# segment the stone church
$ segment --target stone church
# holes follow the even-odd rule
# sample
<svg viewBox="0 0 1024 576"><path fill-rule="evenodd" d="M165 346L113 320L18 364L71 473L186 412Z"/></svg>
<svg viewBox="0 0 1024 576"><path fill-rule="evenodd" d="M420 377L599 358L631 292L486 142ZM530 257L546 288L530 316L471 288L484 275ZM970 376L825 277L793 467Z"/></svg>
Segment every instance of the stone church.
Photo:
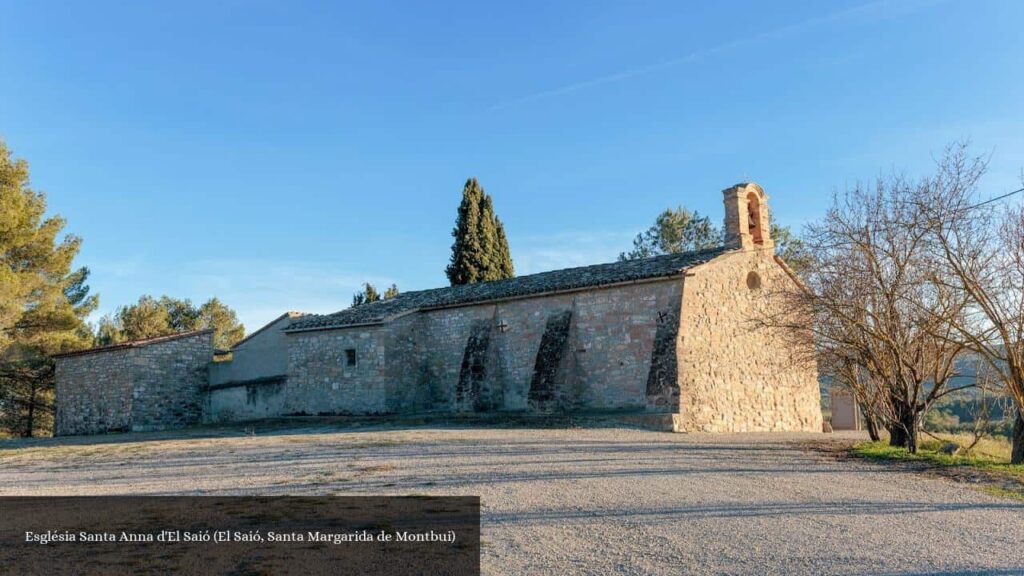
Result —
<svg viewBox="0 0 1024 576"><path fill-rule="evenodd" d="M172 428L207 422L239 421L291 415L484 414L607 414L678 432L821 431L822 422L817 372L795 340L756 321L778 306L778 291L797 288L797 279L773 250L766 194L753 182L724 190L726 244L714 249L546 272L505 280L403 293L396 297L324 315L284 314L234 347L229 361L215 361L210 331L176 335L74 352L56 357L57 383L56 434L75 434Z"/></svg>

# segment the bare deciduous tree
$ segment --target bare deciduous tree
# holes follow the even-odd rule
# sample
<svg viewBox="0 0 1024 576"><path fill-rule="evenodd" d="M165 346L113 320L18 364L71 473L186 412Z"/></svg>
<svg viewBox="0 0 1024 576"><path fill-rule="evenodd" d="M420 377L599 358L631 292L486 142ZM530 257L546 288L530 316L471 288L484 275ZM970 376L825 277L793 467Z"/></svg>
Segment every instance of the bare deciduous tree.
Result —
<svg viewBox="0 0 1024 576"><path fill-rule="evenodd" d="M965 312L949 319L953 330L996 374L1016 404L1017 411L1013 432L1012 463L1024 463L1024 298L1024 208L1018 203L994 202L979 198L977 183L987 167L986 159L969 155L967 144L961 143L948 148L940 164L939 173L916 200L930 233L929 242L933 255L942 272L938 277L949 290L963 294L970 302Z"/></svg>
<svg viewBox="0 0 1024 576"><path fill-rule="evenodd" d="M990 434L991 416L997 403L996 399L1001 393L1003 389L998 377L993 373L988 365L979 365L975 361L974 372L978 394L974 400L969 404L968 412L972 423L970 432L972 436L972 442L964 448L967 453L971 452L980 442L984 438Z"/></svg>
<svg viewBox="0 0 1024 576"><path fill-rule="evenodd" d="M858 187L834 197L833 204L822 220L809 226L805 239L811 261L805 280L806 291L790 292L789 310L799 310L795 317L813 315L813 328L822 368L850 387L861 404L889 430L891 444L916 452L923 414L939 398L957 389L948 386L956 371L956 358L965 348L948 318L963 313L965 297L936 280L927 248L928 228L920 225L921 209L915 198L930 181L912 182L898 176L878 180L873 188Z"/></svg>

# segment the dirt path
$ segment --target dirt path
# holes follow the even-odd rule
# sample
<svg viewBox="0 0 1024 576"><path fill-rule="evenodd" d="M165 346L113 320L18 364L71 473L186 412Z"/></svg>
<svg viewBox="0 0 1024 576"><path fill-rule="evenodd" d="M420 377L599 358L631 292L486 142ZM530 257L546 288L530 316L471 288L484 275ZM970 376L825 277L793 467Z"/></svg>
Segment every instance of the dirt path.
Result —
<svg viewBox="0 0 1024 576"><path fill-rule="evenodd" d="M101 439L0 443L0 494L463 494L483 497L483 570L488 574L1024 574L1024 503L1000 499L950 481L860 461L835 459L813 447L823 435L676 435L628 429L466 429L430 427L396 430L374 427L347 431L313 426L247 436L239 429L206 430L198 433L109 436Z"/></svg>

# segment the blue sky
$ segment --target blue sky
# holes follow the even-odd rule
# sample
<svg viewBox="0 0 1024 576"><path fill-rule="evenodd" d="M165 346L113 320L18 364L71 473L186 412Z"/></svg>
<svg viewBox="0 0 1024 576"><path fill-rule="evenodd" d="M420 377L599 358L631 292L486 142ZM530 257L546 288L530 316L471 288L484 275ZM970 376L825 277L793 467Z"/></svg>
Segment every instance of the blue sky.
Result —
<svg viewBox="0 0 1024 576"><path fill-rule="evenodd" d="M347 306L361 281L418 289L443 285L456 206L466 177L479 177L505 224L519 274L612 260L665 207L682 204L721 219L721 188L751 179L766 187L775 218L795 227L822 214L832 191L896 168L923 174L946 142L967 137L993 161L983 187L993 195L1016 188L1024 161L1024 36L1024 1L740 2L192 2L0 2L0 138L31 164L34 186L47 192L51 210L68 218L68 230L85 238L78 262L89 267L105 313L148 292L204 300L214 294L235 308L250 330L288 309L327 313Z"/></svg>

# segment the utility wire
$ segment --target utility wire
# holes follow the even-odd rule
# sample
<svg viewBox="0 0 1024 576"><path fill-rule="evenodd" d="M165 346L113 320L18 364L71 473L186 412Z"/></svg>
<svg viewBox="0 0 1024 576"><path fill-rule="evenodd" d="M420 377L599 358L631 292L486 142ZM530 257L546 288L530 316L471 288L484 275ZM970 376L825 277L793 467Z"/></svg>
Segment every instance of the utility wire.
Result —
<svg viewBox="0 0 1024 576"><path fill-rule="evenodd" d="M964 208L959 210L965 212L991 203L996 202L1015 195L1024 192L1024 187L1023 187ZM878 234L882 232L883 227L876 227L878 223L868 222L865 227L865 231L871 234ZM849 245L855 241L851 240L820 247L827 249L832 249Z"/></svg>
<svg viewBox="0 0 1024 576"><path fill-rule="evenodd" d="M1004 199L1019 193L1024 192L1024 188L1021 188L990 199L968 207L968 209L972 209L997 201Z"/></svg>

